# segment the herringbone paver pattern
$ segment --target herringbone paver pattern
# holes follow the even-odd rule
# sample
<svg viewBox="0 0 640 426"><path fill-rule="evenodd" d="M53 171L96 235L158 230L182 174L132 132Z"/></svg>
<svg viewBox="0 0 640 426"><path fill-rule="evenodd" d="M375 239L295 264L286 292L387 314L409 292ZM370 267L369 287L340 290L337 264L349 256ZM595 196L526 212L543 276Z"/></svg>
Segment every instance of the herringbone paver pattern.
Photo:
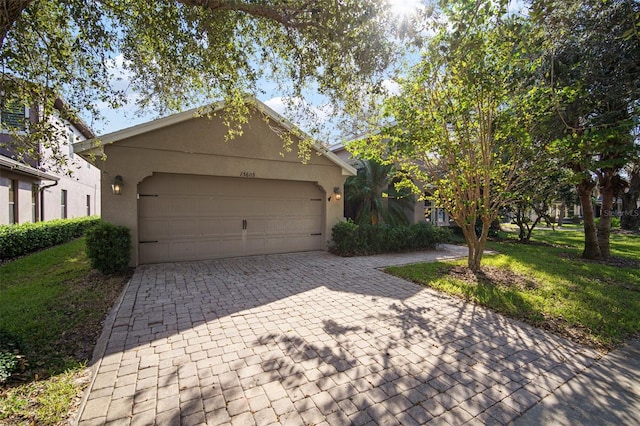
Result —
<svg viewBox="0 0 640 426"><path fill-rule="evenodd" d="M592 363L599 353L478 307L388 275L376 268L458 254L459 248L449 247L449 251L360 258L341 258L321 252L145 266L138 268L117 311L78 424L251 425L439 424L507 424Z"/></svg>

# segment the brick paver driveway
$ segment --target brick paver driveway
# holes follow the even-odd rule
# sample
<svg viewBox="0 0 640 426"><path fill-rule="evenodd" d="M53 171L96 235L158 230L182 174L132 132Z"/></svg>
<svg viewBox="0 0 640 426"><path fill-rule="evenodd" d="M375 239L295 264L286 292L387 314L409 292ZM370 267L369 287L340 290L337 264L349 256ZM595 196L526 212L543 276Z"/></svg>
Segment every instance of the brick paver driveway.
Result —
<svg viewBox="0 0 640 426"><path fill-rule="evenodd" d="M460 248L448 247L448 251L358 258L341 258L321 252L145 266L138 268L107 328L103 354L95 365L96 371L79 424L139 424L186 425L231 423L241 425L289 424L293 425L404 424L506 424L589 365L600 355L596 352L499 315L383 273L378 267L460 254Z"/></svg>

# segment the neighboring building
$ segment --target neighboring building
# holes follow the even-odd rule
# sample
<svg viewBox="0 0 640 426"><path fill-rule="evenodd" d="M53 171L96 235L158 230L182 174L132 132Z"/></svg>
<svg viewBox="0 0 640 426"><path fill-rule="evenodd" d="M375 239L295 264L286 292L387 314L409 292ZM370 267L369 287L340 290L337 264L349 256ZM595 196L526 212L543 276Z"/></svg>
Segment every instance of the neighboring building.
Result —
<svg viewBox="0 0 640 426"><path fill-rule="evenodd" d="M331 228L343 218L343 199L339 197L346 177L356 174L356 170L319 145L314 145L315 153L304 165L295 151L284 152L282 135L290 131L294 144L299 140L290 124L282 117L259 101L251 100L249 104L251 113L241 135L229 141L224 140L228 130L220 116L200 117L195 109L102 136L98 143L90 140L74 144L76 152L97 165L102 171L102 218L110 222L129 227L132 239L132 265L304 251L325 250L331 237ZM220 111L224 104L213 105L214 111Z"/></svg>
<svg viewBox="0 0 640 426"><path fill-rule="evenodd" d="M409 222L413 224L425 221L436 224L439 226L451 226L449 215L443 208L435 207L433 206L433 202L429 200L417 200L413 209L404 211ZM337 156L344 161L353 166L356 166L357 161L341 142L330 147L330 150ZM346 211L345 216L349 216Z"/></svg>
<svg viewBox="0 0 640 426"><path fill-rule="evenodd" d="M4 129L8 127L20 129L25 132L29 132L29 124L38 119L38 112L36 108L13 107L2 110L0 125L0 224L24 223L95 215L100 215L100 171L78 155L73 154L72 143L96 137L93 133L82 121L68 122L58 117L52 118L53 122L67 137L59 142L61 147L67 153L70 175L56 173L46 161L40 162L35 160L19 161L7 144L11 143L11 135ZM59 110L66 105L59 98L54 105ZM41 147L43 158L47 159L47 150Z"/></svg>

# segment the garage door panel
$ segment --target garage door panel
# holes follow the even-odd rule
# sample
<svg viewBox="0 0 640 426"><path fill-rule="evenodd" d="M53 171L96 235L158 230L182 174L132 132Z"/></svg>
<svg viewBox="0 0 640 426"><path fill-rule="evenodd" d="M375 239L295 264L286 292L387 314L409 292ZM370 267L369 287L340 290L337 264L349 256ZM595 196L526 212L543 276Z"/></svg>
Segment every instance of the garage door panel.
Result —
<svg viewBox="0 0 640 426"><path fill-rule="evenodd" d="M285 214L290 215L310 215L317 211L321 203L319 202L308 199L301 200L283 200Z"/></svg>
<svg viewBox="0 0 640 426"><path fill-rule="evenodd" d="M257 198L251 198L244 200L244 204L242 207L243 211L244 212L240 214L249 217L260 217L264 216L266 212L265 205L265 200Z"/></svg>
<svg viewBox="0 0 640 426"><path fill-rule="evenodd" d="M319 220L312 218L289 218L287 221L288 232L294 234L316 234L321 232L321 223Z"/></svg>
<svg viewBox="0 0 640 426"><path fill-rule="evenodd" d="M170 235L168 227L170 223L162 219L156 219L150 218L140 223L139 230L140 240L142 241L159 238L166 238Z"/></svg>
<svg viewBox="0 0 640 426"><path fill-rule="evenodd" d="M268 199L270 200L265 200L263 206L265 215L269 216L273 215L274 216L282 216L286 215L288 211L287 206L285 201L281 199Z"/></svg>
<svg viewBox="0 0 640 426"><path fill-rule="evenodd" d="M266 249L275 252L283 252L283 250L300 251L307 251L309 246L319 246L322 242L322 236L317 236L306 235L302 236L282 236L266 240Z"/></svg>
<svg viewBox="0 0 640 426"><path fill-rule="evenodd" d="M308 236L312 234L316 234L321 232L321 221L313 218L285 218L281 219L272 219L267 222L267 226L266 233L272 236L296 235L297 237Z"/></svg>
<svg viewBox="0 0 640 426"><path fill-rule="evenodd" d="M236 216L238 212L244 210L244 204L243 200L233 197L221 197L211 201L210 208L211 206L211 211L206 214L209 216Z"/></svg>
<svg viewBox="0 0 640 426"><path fill-rule="evenodd" d="M181 237L179 238L194 237L201 236L202 232L202 227L200 222L196 220L185 218L174 218L168 224L170 229L168 237L171 238Z"/></svg>
<svg viewBox="0 0 640 426"><path fill-rule="evenodd" d="M246 237L244 244L244 250L243 255L252 255L265 254L267 245L266 240L264 236L257 236L253 237Z"/></svg>
<svg viewBox="0 0 640 426"><path fill-rule="evenodd" d="M257 234L261 236L266 232L267 226L267 219L260 217L254 217L246 219L246 231L249 236L258 236L254 234Z"/></svg>
<svg viewBox="0 0 640 426"><path fill-rule="evenodd" d="M266 221L266 227L265 232L269 235L280 235L285 232L285 228L287 224L285 220L281 218L282 219L270 219Z"/></svg>
<svg viewBox="0 0 640 426"><path fill-rule="evenodd" d="M159 262L165 262L170 260L171 258L169 254L169 244L163 243L139 243L139 255L140 259L160 259Z"/></svg>
<svg viewBox="0 0 640 426"><path fill-rule="evenodd" d="M234 218L220 218L214 219L212 218L200 219L202 234L202 236L211 238L218 236L229 236L236 235L243 230L241 220Z"/></svg>
<svg viewBox="0 0 640 426"><path fill-rule="evenodd" d="M157 241L157 243L140 244L140 263L151 263L181 260L194 260L224 257L322 249L324 242L324 237L311 234L321 234L323 226L323 203L319 202L325 194L317 186L309 182L279 181L183 175L156 174L139 185L139 241Z"/></svg>
<svg viewBox="0 0 640 426"><path fill-rule="evenodd" d="M152 218L157 217L162 217L164 212L170 211L170 206L166 206L166 200L161 199L158 197L141 197L139 201L139 215L142 217Z"/></svg>

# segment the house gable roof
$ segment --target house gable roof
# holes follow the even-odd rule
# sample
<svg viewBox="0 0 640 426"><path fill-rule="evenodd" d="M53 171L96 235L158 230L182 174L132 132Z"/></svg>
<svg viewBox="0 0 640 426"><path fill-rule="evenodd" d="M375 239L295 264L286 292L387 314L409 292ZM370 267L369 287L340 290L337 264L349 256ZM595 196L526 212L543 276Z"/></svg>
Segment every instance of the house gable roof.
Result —
<svg viewBox="0 0 640 426"><path fill-rule="evenodd" d="M69 123L75 127L86 139L91 139L96 137L95 133L92 130L83 120L76 116L68 117L70 109L69 105L60 97L57 97L54 103L54 107L64 116L68 118Z"/></svg>
<svg viewBox="0 0 640 426"><path fill-rule="evenodd" d="M74 151L88 161L93 162L92 156L101 153L104 146L143 134L177 124L200 117L205 113L213 113L222 110L225 106L224 102L218 102L206 107L199 107L127 128L98 137L78 142L73 145ZM310 136L296 128L292 123L262 102L252 97L247 97L246 102L254 106L256 110L264 114L285 130L299 134L303 138L313 139ZM341 168L343 175L351 176L357 173L355 168L345 162L332 152L318 142L314 142L312 146L316 151Z"/></svg>

